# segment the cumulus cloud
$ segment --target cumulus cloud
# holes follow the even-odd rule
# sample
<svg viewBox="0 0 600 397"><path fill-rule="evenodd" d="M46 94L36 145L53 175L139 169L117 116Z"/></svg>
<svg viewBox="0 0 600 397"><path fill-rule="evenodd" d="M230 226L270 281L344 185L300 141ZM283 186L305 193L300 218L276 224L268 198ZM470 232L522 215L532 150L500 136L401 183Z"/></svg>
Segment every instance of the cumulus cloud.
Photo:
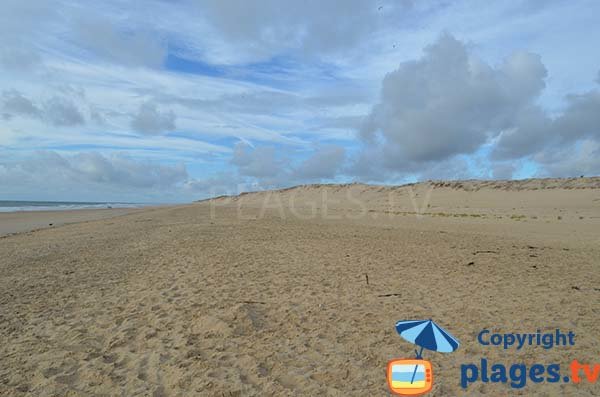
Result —
<svg viewBox="0 0 600 397"><path fill-rule="evenodd" d="M443 34L436 42L425 48L424 55L419 59L401 63L399 67L384 78L379 101L364 120L358 131L364 145L349 171L358 176L370 180L385 180L394 175L418 175L421 179L433 174L442 177L448 173L443 170L453 169L453 176L462 174L456 167L447 167L449 162L460 164L460 155L472 155L486 145L490 145L492 162L489 170L494 178L512 177L516 169L508 161L533 156L545 172L553 171L561 175L592 171L597 165L591 158L595 143L600 142L600 91L595 89L579 94L566 95L563 111L552 117L537 101L545 88L546 70L539 55L518 51L509 56L498 66L491 66L471 54L466 45L449 34ZM568 155L564 148L578 148L578 158L559 162L555 154Z"/></svg>
<svg viewBox="0 0 600 397"><path fill-rule="evenodd" d="M401 63L398 69L386 75L382 83L380 101L365 120L360 133L367 145L379 147L383 163L388 168L400 171L408 170L416 165L446 159L458 154L472 153L488 140L508 128L514 127L518 115L527 112L544 87L544 80L547 73L538 55L519 52L508 57L500 67L493 67L470 55L465 44L448 34L444 34L433 44L427 47L421 59Z"/></svg>
<svg viewBox="0 0 600 397"><path fill-rule="evenodd" d="M579 95L570 95L566 97L568 105L563 114L555 120L554 128L561 138L563 142L589 138L600 139L600 91L595 90Z"/></svg>
<svg viewBox="0 0 600 397"><path fill-rule="evenodd" d="M236 168L239 176L238 183L255 183L264 188L282 187L309 182L314 182L333 179L342 174L346 153L344 148L336 145L324 145L315 147L312 154L298 162L293 159L290 153L280 152L274 147L268 146L255 147L245 142L239 142L235 147L231 162Z"/></svg>
<svg viewBox="0 0 600 397"><path fill-rule="evenodd" d="M141 104L137 112L132 119L131 126L134 130L143 134L151 135L155 135L174 130L175 128L175 114L172 110L164 111L160 111L154 103L146 102Z"/></svg>
<svg viewBox="0 0 600 397"><path fill-rule="evenodd" d="M494 158L506 159L523 157L537 153L544 150L553 150L557 147L569 146L583 140L600 140L600 91L592 90L582 94L568 95L565 99L566 105L562 112L557 117L551 117L542 109L538 107L526 109L517 115L516 124L514 128L504 131L500 135L493 153Z"/></svg>

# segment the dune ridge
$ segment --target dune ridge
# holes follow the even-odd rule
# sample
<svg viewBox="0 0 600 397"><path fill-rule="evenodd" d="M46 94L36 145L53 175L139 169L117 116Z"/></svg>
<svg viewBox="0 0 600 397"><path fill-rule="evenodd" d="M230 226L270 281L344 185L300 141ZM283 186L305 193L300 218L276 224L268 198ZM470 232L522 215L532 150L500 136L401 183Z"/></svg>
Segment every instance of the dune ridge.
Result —
<svg viewBox="0 0 600 397"><path fill-rule="evenodd" d="M594 176L592 177L550 178L532 178L517 180L480 180L476 179L462 180L430 180L422 182L402 184L403 185L380 185L359 183L325 184L304 184L278 189L243 192L237 195L220 195L215 197L199 200L196 202L203 202L209 200L220 200L231 198L242 197L248 195L265 194L266 192L281 193L292 192L298 190L327 189L331 189L335 190L339 189L360 187L365 190L384 192L403 190L410 188L428 187L439 188L446 188L455 190L476 191L483 189L491 189L509 191L526 191L546 189L563 189L567 190L578 189L600 189L600 176Z"/></svg>

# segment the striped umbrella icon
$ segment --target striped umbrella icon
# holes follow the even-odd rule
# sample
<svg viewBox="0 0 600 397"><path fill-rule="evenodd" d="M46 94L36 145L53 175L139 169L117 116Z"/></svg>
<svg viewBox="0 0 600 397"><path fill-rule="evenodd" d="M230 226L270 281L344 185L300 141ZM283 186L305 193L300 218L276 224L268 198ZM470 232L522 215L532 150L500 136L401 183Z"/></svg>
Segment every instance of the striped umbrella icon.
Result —
<svg viewBox="0 0 600 397"><path fill-rule="evenodd" d="M420 351L415 350L417 360L421 359L423 350L426 349L439 352L448 353L455 351L459 346L459 341L443 328L436 324L432 319L427 320L412 320L398 321L396 324L396 330L405 340L420 347ZM410 382L413 383L417 368L416 365Z"/></svg>

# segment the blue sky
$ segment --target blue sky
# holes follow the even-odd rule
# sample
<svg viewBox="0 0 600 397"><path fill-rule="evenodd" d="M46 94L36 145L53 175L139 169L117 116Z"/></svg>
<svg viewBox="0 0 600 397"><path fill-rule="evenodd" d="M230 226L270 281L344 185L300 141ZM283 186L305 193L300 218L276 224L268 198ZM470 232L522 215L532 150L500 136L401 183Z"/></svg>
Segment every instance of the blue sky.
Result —
<svg viewBox="0 0 600 397"><path fill-rule="evenodd" d="M502 1L475 7L471 1L281 1L143 1L7 1L3 2L0 17L0 199L179 202L243 190L325 182L359 182L391 184L430 179L499 178L596 175L600 174L600 54L598 50L600 3L593 1Z"/></svg>

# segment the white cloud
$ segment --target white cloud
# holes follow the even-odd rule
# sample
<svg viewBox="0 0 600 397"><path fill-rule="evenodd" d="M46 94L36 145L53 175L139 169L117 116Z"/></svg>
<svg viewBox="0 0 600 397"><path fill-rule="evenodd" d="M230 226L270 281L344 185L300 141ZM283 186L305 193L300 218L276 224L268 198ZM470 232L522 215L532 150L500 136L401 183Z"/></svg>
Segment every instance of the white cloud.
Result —
<svg viewBox="0 0 600 397"><path fill-rule="evenodd" d="M523 113L519 114L515 128L503 132L499 138L493 155L497 158L516 158L534 154L544 150L552 151L559 146L569 146L583 140L593 140L600 141L600 91L594 90L576 95L568 95L565 100L567 105L561 113L555 117L550 116L540 108L527 109Z"/></svg>
<svg viewBox="0 0 600 397"><path fill-rule="evenodd" d="M384 165L392 169L401 170L410 169L413 164L447 159L454 155L472 153L487 141L503 130L514 127L517 114L532 106L543 88L546 71L538 55L520 52L512 55L500 66L495 68L470 55L465 45L449 34L444 34L433 44L427 47L421 60L402 62L398 69L388 74L383 81L380 100L366 120L360 134L369 145L379 146Z"/></svg>

